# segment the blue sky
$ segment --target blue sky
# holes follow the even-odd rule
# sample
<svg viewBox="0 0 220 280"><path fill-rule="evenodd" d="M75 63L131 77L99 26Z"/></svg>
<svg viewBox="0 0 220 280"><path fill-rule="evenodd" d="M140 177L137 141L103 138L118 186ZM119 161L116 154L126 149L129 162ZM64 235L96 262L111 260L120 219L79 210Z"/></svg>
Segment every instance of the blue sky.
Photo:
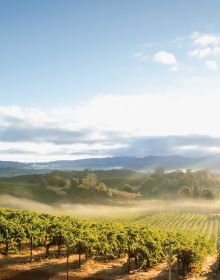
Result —
<svg viewBox="0 0 220 280"><path fill-rule="evenodd" d="M151 62L143 64L133 59L132 55L141 52L151 55L162 49L173 52L182 63L186 63L186 56L185 45L180 49L172 42L179 38L188 36L195 31L206 33L218 33L217 29L220 24L218 13L220 6L219 1L180 1L168 0L108 1L75 1L13 1L9 0L0 2L0 91L2 104L9 104L13 103L26 106L67 104L99 94L129 94L158 88L158 76L161 83L160 87L175 88L177 81L184 84L189 73L174 75L165 68ZM194 76L204 72L204 69L195 69ZM141 66L145 69L140 71Z"/></svg>
<svg viewBox="0 0 220 280"><path fill-rule="evenodd" d="M25 161L59 159L71 159L80 157L121 155L129 152L129 148L135 153L134 145L146 139L145 149L136 148L136 155L143 156L156 152L154 148L149 148L149 137L168 139L171 135L192 139L193 145L187 140L185 145L177 143L168 150L159 152L163 154L196 154L200 155L218 152L220 148L215 141L210 144L206 140L220 137L217 120L219 117L217 103L219 99L220 34L219 1L182 0L101 0L83 0L59 1L55 0L23 1L0 1L0 154L2 159L21 160ZM194 143L198 136L204 136L204 142ZM35 147L41 147L38 154ZM110 139L110 135L116 135Z"/></svg>

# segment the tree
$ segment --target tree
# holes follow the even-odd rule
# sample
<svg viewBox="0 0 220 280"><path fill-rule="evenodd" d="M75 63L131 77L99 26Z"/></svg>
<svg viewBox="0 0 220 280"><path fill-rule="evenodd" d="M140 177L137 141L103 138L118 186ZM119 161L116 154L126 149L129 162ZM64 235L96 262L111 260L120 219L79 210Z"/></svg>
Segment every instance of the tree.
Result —
<svg viewBox="0 0 220 280"><path fill-rule="evenodd" d="M131 193L133 193L133 189L129 184L125 184L122 189L124 191Z"/></svg>
<svg viewBox="0 0 220 280"><path fill-rule="evenodd" d="M85 178L82 179L82 181L81 185L83 185L85 187L91 188L97 186L98 182L97 177L95 173L88 173Z"/></svg>
<svg viewBox="0 0 220 280"><path fill-rule="evenodd" d="M202 191L202 197L206 199L213 200L211 199L215 199L215 193L210 189L206 189Z"/></svg>
<svg viewBox="0 0 220 280"><path fill-rule="evenodd" d="M152 191L152 195L154 198L158 198L160 194L159 190L156 186Z"/></svg>
<svg viewBox="0 0 220 280"><path fill-rule="evenodd" d="M151 177L147 177L141 182L140 187L139 189L141 194L145 196L150 194L154 188L155 186L156 188L156 184L153 178Z"/></svg>
<svg viewBox="0 0 220 280"><path fill-rule="evenodd" d="M50 175L47 181L47 182L50 186L63 187L66 185L66 180L60 176L54 175L51 176Z"/></svg>
<svg viewBox="0 0 220 280"><path fill-rule="evenodd" d="M77 178L73 177L71 178L70 179L70 184L71 188L75 189L76 188L79 186L79 182Z"/></svg>
<svg viewBox="0 0 220 280"><path fill-rule="evenodd" d="M198 186L194 186L193 188L192 186L192 197L196 199L200 198L201 194L201 190Z"/></svg>
<svg viewBox="0 0 220 280"><path fill-rule="evenodd" d="M158 166L157 168L156 166L152 175L154 177L158 178L162 178L164 176L165 170L163 167Z"/></svg>
<svg viewBox="0 0 220 280"><path fill-rule="evenodd" d="M186 198L190 198L192 194L192 192L191 188L184 186L179 190L180 197L181 196Z"/></svg>

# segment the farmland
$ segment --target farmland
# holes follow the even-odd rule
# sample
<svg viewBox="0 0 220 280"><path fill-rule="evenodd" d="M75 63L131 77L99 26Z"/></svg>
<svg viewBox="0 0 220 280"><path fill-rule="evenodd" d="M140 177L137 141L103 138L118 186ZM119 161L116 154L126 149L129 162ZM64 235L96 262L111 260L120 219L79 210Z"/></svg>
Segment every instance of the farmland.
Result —
<svg viewBox="0 0 220 280"><path fill-rule="evenodd" d="M210 239L217 240L220 222L220 217L214 214L212 215L184 212L175 211L173 212L158 213L153 215L148 215L147 217L143 217L137 218L137 224L147 224L151 225L156 228L160 229L169 230L183 231L189 234L194 233L199 233L202 235L206 236Z"/></svg>
<svg viewBox="0 0 220 280"><path fill-rule="evenodd" d="M220 217L220 207L218 198L220 187L219 179L206 170L196 171L178 171L166 172L161 168L157 168L152 174L146 174L128 170L88 171L55 171L46 174L26 175L0 179L0 250L1 254L0 265L3 272L0 279L38 279L39 275L43 279L146 279L167 279L168 268L167 264L169 245L172 252L172 266L173 280L183 276L187 279L194 275L206 275L204 279L217 279Z"/></svg>
<svg viewBox="0 0 220 280"><path fill-rule="evenodd" d="M56 275L64 275L60 279L66 279L67 262L70 278L77 274L80 279L87 279L89 264L96 265L98 274L101 266L115 266L119 269L108 270L108 277L112 279L111 273L126 274L129 270L133 271L141 268L142 273L154 273L160 267L166 270L166 261L168 257L168 244L171 240L173 255L173 270L174 276L181 275L187 275L193 271L198 274L201 272L208 257L215 256L218 241L219 227L219 219L218 215L203 214L184 212L139 213L128 218L126 222L120 222L116 219L99 221L94 219L85 219L66 216L58 216L21 210L1 209L1 226L0 230L1 238L2 266L6 274L5 279L16 279L16 272L14 278L7 278L9 268L15 266L19 271L19 265L26 269L32 268L42 271L41 266L47 262L48 270L42 269L48 275L51 265L58 270ZM45 280L54 278L41 278ZM186 263L186 258L191 261ZM96 278L100 279L109 279L107 278Z"/></svg>

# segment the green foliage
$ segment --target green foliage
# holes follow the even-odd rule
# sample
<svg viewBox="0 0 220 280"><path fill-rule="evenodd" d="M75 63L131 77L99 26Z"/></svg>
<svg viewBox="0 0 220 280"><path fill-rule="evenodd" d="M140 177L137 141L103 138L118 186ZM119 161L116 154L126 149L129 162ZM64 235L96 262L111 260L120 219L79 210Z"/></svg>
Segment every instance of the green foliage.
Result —
<svg viewBox="0 0 220 280"><path fill-rule="evenodd" d="M47 184L50 186L64 187L67 183L67 181L63 178L61 176L53 175L51 176L49 176L47 180Z"/></svg>
<svg viewBox="0 0 220 280"><path fill-rule="evenodd" d="M140 173L128 170L96 170L92 172L88 170L78 171L53 171L47 174L39 174L13 177L11 178L0 178L0 193L5 194L32 199L42 202L54 203L61 199L61 198L71 202L82 202L100 201L105 200L109 202L119 199L138 199L142 198L153 199L168 197L172 199L182 198L187 199L204 199L211 200L217 198L220 192L220 181L207 170L201 170L197 171L187 170L185 172L181 170L177 170L170 172L165 172L163 168L159 167L149 174Z"/></svg>
<svg viewBox="0 0 220 280"><path fill-rule="evenodd" d="M65 248L67 256L72 253L78 254L80 267L81 263L81 255L83 254L88 258L95 258L99 257L106 258L110 257L115 258L127 254L128 258L128 270L136 268L147 268L161 262L167 258L168 248L169 241L172 245L172 250L178 261L179 274L185 275L193 269L199 271L206 256L214 252L216 244L216 240L212 234L206 237L194 233L172 230L170 226L168 230L157 229L149 225L149 221L142 220L136 223L123 223L103 221L102 222L73 218L68 216L62 217L45 214L41 214L24 210L0 209L0 243L5 245L4 253L13 253L18 246L22 242L30 244L30 261L32 258L32 248L43 245L46 249L46 257L50 254L49 248L53 245L57 246L59 256L61 246ZM161 220L160 215L155 218L155 225L157 220ZM153 220L153 215L148 218ZM216 219L212 219L216 224ZM200 216L196 217L199 221Z"/></svg>
<svg viewBox="0 0 220 280"><path fill-rule="evenodd" d="M158 167L152 174L148 176L140 183L139 190L142 195L146 197L163 197L166 193L172 198L191 198L196 199L200 198L205 199L214 199L217 197L220 185L220 181L213 175L207 170L202 170L196 171L188 170L185 172L181 170L176 170L171 172L165 173L163 168Z"/></svg>
<svg viewBox="0 0 220 280"><path fill-rule="evenodd" d="M193 269L197 272L200 272L203 264L207 255L209 254L213 254L214 252L214 247L215 249L214 243L203 236L197 237L192 238L192 237L185 236L185 240L182 240L180 245L179 246L176 250L177 261L179 274L185 276Z"/></svg>
<svg viewBox="0 0 220 280"><path fill-rule="evenodd" d="M190 235L193 235L198 233L208 238L217 242L219 226L219 216L195 213L176 211L171 212L167 212L157 213L141 217L135 222L141 225L146 224L153 226L154 228L161 229L168 231L171 230L173 231L186 232Z"/></svg>

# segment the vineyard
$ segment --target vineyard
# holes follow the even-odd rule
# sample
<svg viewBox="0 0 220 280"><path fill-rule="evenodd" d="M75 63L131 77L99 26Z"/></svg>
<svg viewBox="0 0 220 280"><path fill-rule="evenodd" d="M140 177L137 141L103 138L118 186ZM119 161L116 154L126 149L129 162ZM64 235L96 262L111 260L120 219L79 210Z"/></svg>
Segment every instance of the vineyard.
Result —
<svg viewBox="0 0 220 280"><path fill-rule="evenodd" d="M181 231L185 232L189 234L198 233L205 236L209 239L214 240L216 243L218 238L219 225L220 217L217 215L211 215L194 213L173 211L175 212L164 212L146 216L144 217L137 218L137 224L146 224L151 225L155 228L167 230L172 230Z"/></svg>
<svg viewBox="0 0 220 280"><path fill-rule="evenodd" d="M140 269L146 269L161 263L168 258L168 244L171 243L173 256L173 261L177 261L177 272L181 275L187 275L191 270L200 271L206 257L215 253L219 224L217 216L210 216L203 214L196 214L176 212L170 213L160 213L138 218L134 221L122 222L87 220L65 216L55 216L43 213L41 214L24 210L0 209L0 233L1 253L5 255L22 254L23 250L29 251L29 263L33 261L33 251L37 248L43 248L44 254L42 258L58 257L62 256L66 256L67 277L68 279L70 256L77 256L78 260L78 267L81 267L83 261L91 259L102 260L126 258L126 265L128 271Z"/></svg>

